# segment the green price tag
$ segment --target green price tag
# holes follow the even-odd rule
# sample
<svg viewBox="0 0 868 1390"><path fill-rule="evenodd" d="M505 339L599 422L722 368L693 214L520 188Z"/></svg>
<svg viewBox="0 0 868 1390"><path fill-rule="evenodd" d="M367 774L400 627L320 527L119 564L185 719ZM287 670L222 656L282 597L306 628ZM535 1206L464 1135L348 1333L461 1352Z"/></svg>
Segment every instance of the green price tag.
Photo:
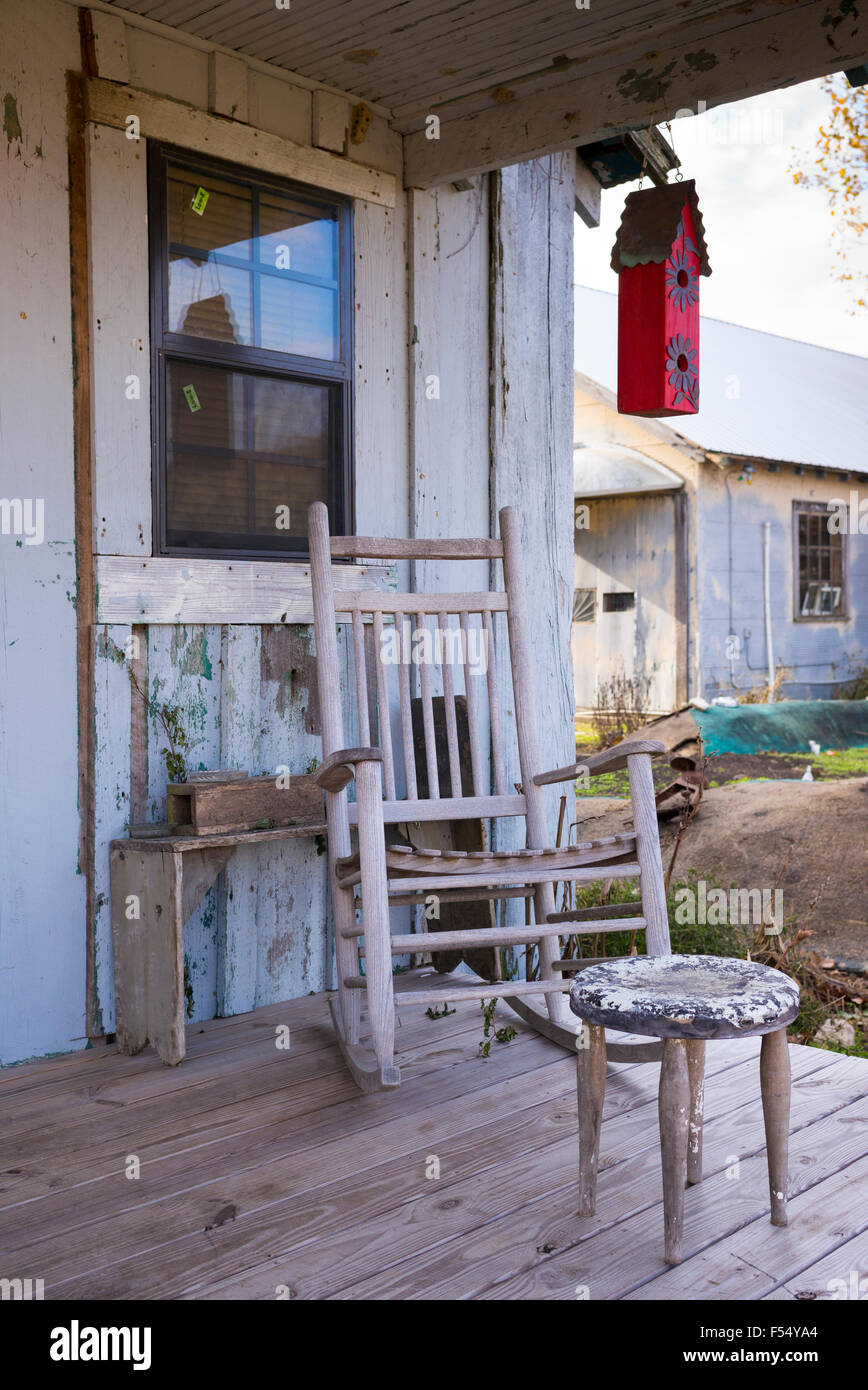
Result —
<svg viewBox="0 0 868 1390"><path fill-rule="evenodd" d="M208 191L200 186L191 202L192 210L200 216L204 213L210 195Z"/></svg>
<svg viewBox="0 0 868 1390"><path fill-rule="evenodd" d="M196 412L202 408L195 389L193 385L188 385L182 388L184 397L191 412Z"/></svg>

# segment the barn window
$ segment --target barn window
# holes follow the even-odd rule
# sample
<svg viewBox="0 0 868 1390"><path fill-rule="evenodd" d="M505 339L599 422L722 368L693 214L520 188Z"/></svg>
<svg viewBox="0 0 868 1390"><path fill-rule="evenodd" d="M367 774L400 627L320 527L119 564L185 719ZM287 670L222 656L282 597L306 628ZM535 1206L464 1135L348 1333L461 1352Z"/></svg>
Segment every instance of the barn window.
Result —
<svg viewBox="0 0 868 1390"><path fill-rule="evenodd" d="M806 503L794 501L793 505L794 531L794 617L803 621L839 620L846 616L845 571L845 535L829 528L830 512L825 503Z"/></svg>
<svg viewBox="0 0 868 1390"><path fill-rule="evenodd" d="M603 612L617 612L629 610L635 608L635 596L633 592L624 591L603 593Z"/></svg>
<svg viewBox="0 0 868 1390"><path fill-rule="evenodd" d="M328 503L334 533L352 530L350 471L352 256L349 202L280 180L253 179L243 169L191 158L183 152L157 146L149 149L152 313L151 317L155 551L170 555L253 556L280 559L307 557L306 508L315 499Z"/></svg>
<svg viewBox="0 0 868 1390"><path fill-rule="evenodd" d="M575 590L574 597L572 618L573 622L591 622L595 621L596 591L592 588L581 588Z"/></svg>

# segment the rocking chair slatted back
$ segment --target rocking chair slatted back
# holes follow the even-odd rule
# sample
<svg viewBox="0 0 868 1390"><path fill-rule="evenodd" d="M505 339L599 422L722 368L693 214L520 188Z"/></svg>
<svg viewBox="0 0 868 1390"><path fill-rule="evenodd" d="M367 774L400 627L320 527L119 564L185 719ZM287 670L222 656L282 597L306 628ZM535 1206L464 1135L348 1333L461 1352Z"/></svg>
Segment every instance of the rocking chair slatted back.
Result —
<svg viewBox="0 0 868 1390"><path fill-rule="evenodd" d="M396 592L371 593L348 590L332 596L339 606L334 619L350 619L359 746L379 746L383 754L385 822L407 821L408 811L397 791L402 779L408 803L419 804L411 702L411 668L417 666L421 701L428 802L463 801L456 698L465 695L474 807L464 807L464 816L525 815L527 797L508 792L496 649L495 614L512 612L509 596L503 592L452 593L423 596ZM329 650L323 670L339 669L336 627L323 610L322 592L328 582L320 572L313 591L320 646ZM345 746L344 723L339 702L331 691L323 706L323 746L326 757ZM435 680L439 682L444 700L449 777L448 792L438 770L434 714ZM402 766L398 767L390 717L390 660L384 656L388 637L397 656L395 682L400 718ZM317 553L316 533L310 533L313 574L323 571L346 538L331 538L328 557ZM387 558L385 541L360 538L360 553L375 549L378 558ZM421 659L412 660L408 628L421 651ZM446 819L443 805L427 818ZM509 703L519 704L518 682ZM405 553L406 542L388 542ZM413 547L423 554L427 542L419 542ZM348 812L351 824L356 814L351 802ZM532 754L522 765L531 766ZM490 761L485 741L490 741ZM449 559L469 558L455 554Z"/></svg>

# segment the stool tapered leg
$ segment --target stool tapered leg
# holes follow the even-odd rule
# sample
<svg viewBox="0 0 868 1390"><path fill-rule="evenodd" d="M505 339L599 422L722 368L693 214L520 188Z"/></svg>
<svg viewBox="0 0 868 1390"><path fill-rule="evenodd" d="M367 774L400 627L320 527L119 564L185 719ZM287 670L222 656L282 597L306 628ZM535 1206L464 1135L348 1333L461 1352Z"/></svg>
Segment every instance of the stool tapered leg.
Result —
<svg viewBox="0 0 868 1390"><path fill-rule="evenodd" d="M605 1092L606 1052L604 1027L585 1023L582 1032L576 1039L579 1143L579 1215L590 1216L595 1212L596 1188L601 1121Z"/></svg>
<svg viewBox="0 0 868 1390"><path fill-rule="evenodd" d="M704 1104L705 1040L687 1040L686 1047L690 1100L688 1138L687 1173L687 1183L692 1186L702 1181L703 1112Z"/></svg>
<svg viewBox="0 0 868 1390"><path fill-rule="evenodd" d="M686 1041L679 1038L664 1038L658 1102L663 1180L664 1217L664 1261L670 1265L680 1264L682 1257L684 1194L687 1178L690 1091Z"/></svg>
<svg viewBox="0 0 868 1390"><path fill-rule="evenodd" d="M772 1224L783 1227L787 1225L788 1149L790 1102L790 1065L786 1029L763 1035L760 1062L760 1078L767 1150Z"/></svg>

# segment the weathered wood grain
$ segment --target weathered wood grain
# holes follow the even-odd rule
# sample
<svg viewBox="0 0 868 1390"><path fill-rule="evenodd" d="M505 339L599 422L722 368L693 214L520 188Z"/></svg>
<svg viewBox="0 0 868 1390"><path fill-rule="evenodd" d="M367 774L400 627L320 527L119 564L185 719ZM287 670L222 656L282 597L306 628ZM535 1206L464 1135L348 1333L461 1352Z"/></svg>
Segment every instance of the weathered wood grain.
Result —
<svg viewBox="0 0 868 1390"><path fill-rule="evenodd" d="M306 774L291 774L287 777L272 775L220 782L167 783L167 816L169 823L177 826L190 825L195 834L218 834L307 823L311 825L320 823L323 815L322 797L314 777Z"/></svg>
<svg viewBox="0 0 868 1390"><path fill-rule="evenodd" d="M143 560L128 556L108 555L95 558L98 593L97 620L103 622L178 625L186 623L233 624L313 623L310 568L302 563L156 557ZM348 588L376 593L388 579L382 566L360 567L336 566L335 585L337 591Z"/></svg>
<svg viewBox="0 0 868 1390"><path fill-rule="evenodd" d="M322 187L352 197L392 206L396 203L396 180L392 174L340 158L327 151L315 149L198 109L194 106L125 85L91 77L85 85L86 120L124 130L127 116L132 112L139 116L141 135L287 178Z"/></svg>
<svg viewBox="0 0 868 1390"><path fill-rule="evenodd" d="M654 102L661 101L669 112L696 107L700 99L710 107L823 75L830 65L842 69L865 62L868 55L868 31L864 18L854 10L841 17L829 34L829 6L821 0L772 15L753 17L733 27L733 17L718 6L699 17L704 34L684 32L684 25L654 52L638 53L633 35L616 45L607 34L604 55L593 70L501 104L488 103L447 123L439 140L427 139L424 128L417 128L405 137L405 187L423 188L565 150L644 124L653 117ZM701 49L704 61L696 62L696 50Z"/></svg>

